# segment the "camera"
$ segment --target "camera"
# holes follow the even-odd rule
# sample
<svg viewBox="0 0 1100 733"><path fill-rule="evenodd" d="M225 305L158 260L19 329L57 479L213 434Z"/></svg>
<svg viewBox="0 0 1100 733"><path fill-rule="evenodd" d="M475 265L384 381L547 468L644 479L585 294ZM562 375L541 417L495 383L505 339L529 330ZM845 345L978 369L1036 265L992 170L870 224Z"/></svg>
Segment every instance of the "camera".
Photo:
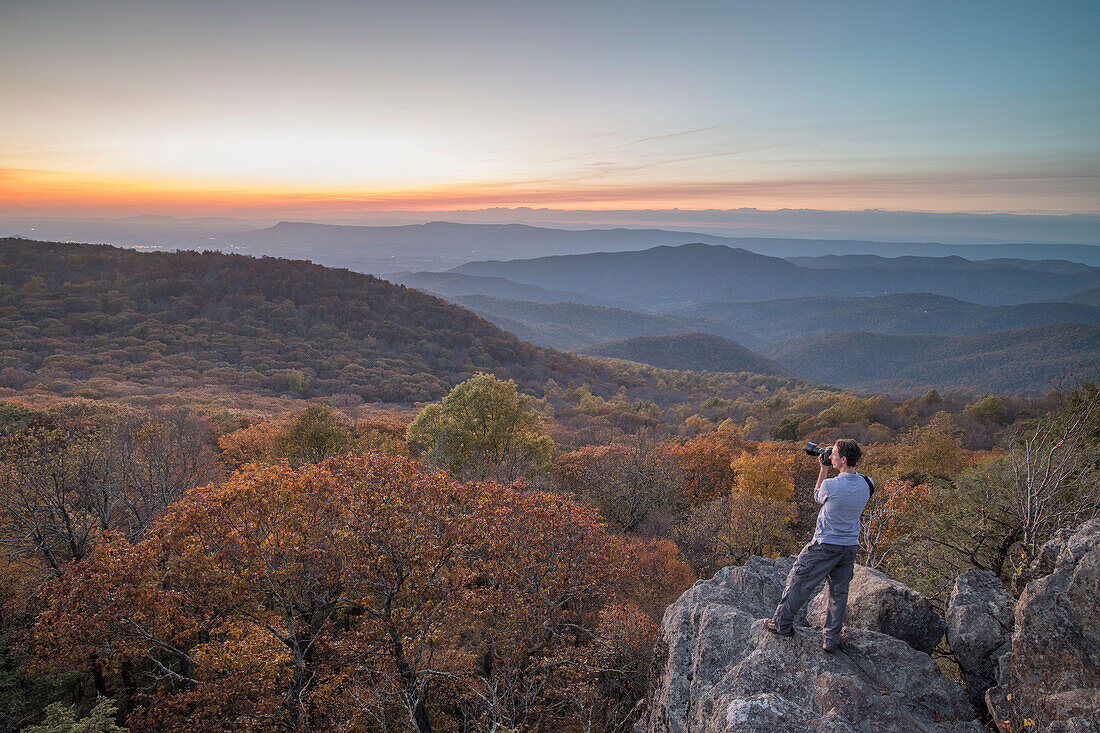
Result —
<svg viewBox="0 0 1100 733"><path fill-rule="evenodd" d="M806 442L805 451L808 455L814 456L818 456L820 460L824 465L830 462L833 449L834 447L830 446L823 448L817 444L810 442Z"/></svg>

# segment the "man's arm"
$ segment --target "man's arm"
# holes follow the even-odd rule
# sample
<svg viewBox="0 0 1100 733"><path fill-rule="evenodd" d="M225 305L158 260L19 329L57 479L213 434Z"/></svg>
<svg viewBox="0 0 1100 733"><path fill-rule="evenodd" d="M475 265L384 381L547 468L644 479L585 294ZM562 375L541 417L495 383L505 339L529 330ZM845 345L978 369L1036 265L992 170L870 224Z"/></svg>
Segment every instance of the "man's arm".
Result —
<svg viewBox="0 0 1100 733"><path fill-rule="evenodd" d="M823 504L827 498L827 492L822 491L822 486L828 475L829 466L822 464L820 467L819 474L815 486L815 499L819 504Z"/></svg>

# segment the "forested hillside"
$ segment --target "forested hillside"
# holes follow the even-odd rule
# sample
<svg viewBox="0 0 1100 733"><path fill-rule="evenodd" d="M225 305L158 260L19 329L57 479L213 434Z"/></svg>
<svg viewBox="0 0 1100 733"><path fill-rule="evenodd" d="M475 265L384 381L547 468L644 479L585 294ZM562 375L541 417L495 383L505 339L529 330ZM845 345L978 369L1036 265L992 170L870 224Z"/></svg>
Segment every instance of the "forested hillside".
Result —
<svg viewBox="0 0 1100 733"><path fill-rule="evenodd" d="M1100 342L1100 327L1063 323L1026 329L965 336L916 335L912 336L859 333L838 333L793 340L771 345L763 349L767 355L808 378L839 385L886 391L913 390L946 383L997 392L1022 392L1045 393L1067 378L1095 379Z"/></svg>
<svg viewBox="0 0 1100 733"><path fill-rule="evenodd" d="M448 272L400 272L384 276L387 280L451 299L469 296L485 296L500 299L509 299L542 303L569 302L607 307L621 307L625 304L570 290L553 290L527 284L516 283L499 277L484 277Z"/></svg>
<svg viewBox="0 0 1100 733"><path fill-rule="evenodd" d="M65 394L81 383L179 388L215 385L244 390L302 395L348 393L367 401L406 402L436 398L477 369L494 371L530 388L554 376L563 382L574 376L606 385L610 374L606 369L524 343L469 312L434 297L363 274L325 268L302 261L247 257L209 252L142 253L105 246L0 240L0 300L1 386L24 388L38 386Z"/></svg>
<svg viewBox="0 0 1100 733"><path fill-rule="evenodd" d="M975 334L994 331L1003 331L1066 322L1100 326L1100 307L1078 303L1033 303L1005 306L988 306L928 293L905 293L861 298L826 296L747 302L719 302L703 303L677 310L680 314L715 319L746 330L766 343L849 330L890 334Z"/></svg>
<svg viewBox="0 0 1100 733"><path fill-rule="evenodd" d="M721 372L747 372L785 376L793 376L793 372L779 363L758 354L731 340L707 334L693 333L681 333L672 335L645 336L595 345L577 350L577 353L636 361L667 369Z"/></svg>
<svg viewBox="0 0 1100 733"><path fill-rule="evenodd" d="M563 386L580 386L607 397L620 393L664 404L752 394L758 386L731 376L664 375L648 368L614 365L541 348L519 340L470 312L437 298L369 276L298 261L204 252L142 253L101 245L35 243L22 240L0 241L0 388L96 398L186 390L300 397L341 395L354 401L409 403L437 398L478 370L514 380L521 388L538 394L549 379ZM782 388L807 389L795 380L784 380Z"/></svg>
<svg viewBox="0 0 1100 733"><path fill-rule="evenodd" d="M719 336L752 346L763 341L746 330L715 319L676 315L648 314L622 309L585 305L573 302L539 303L472 295L448 298L453 302L466 307L524 340L552 348L568 350L640 336L655 336L697 332Z"/></svg>

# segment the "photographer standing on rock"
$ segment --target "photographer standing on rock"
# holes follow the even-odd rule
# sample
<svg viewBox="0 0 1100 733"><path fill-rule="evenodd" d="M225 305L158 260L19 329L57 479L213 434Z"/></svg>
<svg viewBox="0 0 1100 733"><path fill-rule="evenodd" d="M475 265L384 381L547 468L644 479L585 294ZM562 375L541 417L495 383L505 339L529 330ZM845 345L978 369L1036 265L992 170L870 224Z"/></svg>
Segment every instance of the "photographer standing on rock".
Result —
<svg viewBox="0 0 1100 733"><path fill-rule="evenodd" d="M855 440L841 438L833 447L822 449L811 443L806 447L807 453L818 455L821 466L815 488L815 500L822 505L817 518L815 533L811 542L803 548L788 576L784 592L772 619L765 620L765 627L774 634L789 635L794 633L793 620L822 579L827 579L828 600L822 647L826 652L833 652L840 646L840 636L846 611L849 584L853 576L855 560L859 549L860 517L873 491L873 483L854 469L863 453ZM827 478L830 465L840 472L835 478Z"/></svg>

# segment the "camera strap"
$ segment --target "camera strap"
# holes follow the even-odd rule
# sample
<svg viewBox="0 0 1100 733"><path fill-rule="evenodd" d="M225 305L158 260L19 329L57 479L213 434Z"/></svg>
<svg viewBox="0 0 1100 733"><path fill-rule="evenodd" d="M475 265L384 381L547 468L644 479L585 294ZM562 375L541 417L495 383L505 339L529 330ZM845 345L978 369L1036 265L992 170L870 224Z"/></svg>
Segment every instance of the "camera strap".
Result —
<svg viewBox="0 0 1100 733"><path fill-rule="evenodd" d="M856 474L862 477L867 484L869 491L869 500L874 495L875 487L873 481L867 476L860 474Z"/></svg>

